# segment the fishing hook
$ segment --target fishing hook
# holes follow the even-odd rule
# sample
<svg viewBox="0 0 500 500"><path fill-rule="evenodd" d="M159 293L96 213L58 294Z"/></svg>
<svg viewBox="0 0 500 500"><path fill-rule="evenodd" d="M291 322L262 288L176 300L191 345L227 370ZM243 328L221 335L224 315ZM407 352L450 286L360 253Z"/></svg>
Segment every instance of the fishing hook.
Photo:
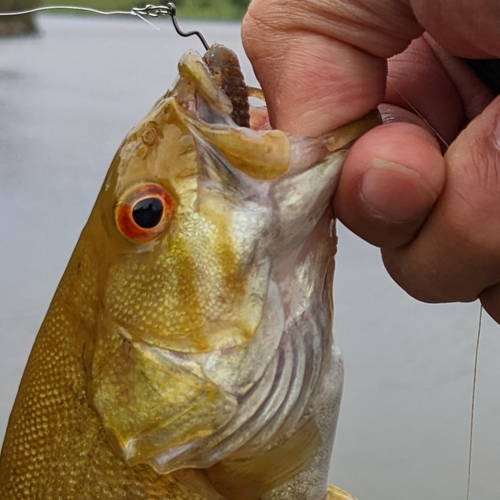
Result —
<svg viewBox="0 0 500 500"><path fill-rule="evenodd" d="M192 31L186 32L182 31L178 23L176 15L176 7L174 3L170 2L165 5L161 5L157 6L149 4L141 8L136 7L132 9L133 14L139 16L159 17L162 16L170 16L172 20L175 29L178 34L183 37L197 36L207 51L210 47L203 35L198 31Z"/></svg>

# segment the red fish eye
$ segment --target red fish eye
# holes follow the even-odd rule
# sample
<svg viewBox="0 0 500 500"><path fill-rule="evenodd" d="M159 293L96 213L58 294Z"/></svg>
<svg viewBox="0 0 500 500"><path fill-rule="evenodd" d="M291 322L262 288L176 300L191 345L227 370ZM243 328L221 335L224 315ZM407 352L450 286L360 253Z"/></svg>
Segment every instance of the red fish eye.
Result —
<svg viewBox="0 0 500 500"><path fill-rule="evenodd" d="M119 200L115 208L115 218L118 228L122 234L130 240L137 243L144 243L152 240L163 233L170 221L173 213L173 200L167 191L161 186L157 184L150 183L136 185L126 192Z"/></svg>

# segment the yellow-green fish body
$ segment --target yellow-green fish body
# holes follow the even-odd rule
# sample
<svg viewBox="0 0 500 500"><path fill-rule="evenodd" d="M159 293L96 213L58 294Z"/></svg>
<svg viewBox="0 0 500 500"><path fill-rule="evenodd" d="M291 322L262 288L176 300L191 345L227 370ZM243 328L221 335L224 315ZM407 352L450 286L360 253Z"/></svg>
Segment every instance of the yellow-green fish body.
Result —
<svg viewBox="0 0 500 500"><path fill-rule="evenodd" d="M342 361L331 335L333 258L336 246L329 203L348 144L374 124L373 115L318 139L294 138L276 130L259 131L237 127L231 119L232 103L214 80L202 58L191 51L179 62L179 80L125 139L113 161L91 215L72 256L35 342L10 419L0 461L0 499L5 500L139 500L243 500L272 499L323 500L327 492L326 479L342 389ZM328 498L349 499L343 491L331 489Z"/></svg>

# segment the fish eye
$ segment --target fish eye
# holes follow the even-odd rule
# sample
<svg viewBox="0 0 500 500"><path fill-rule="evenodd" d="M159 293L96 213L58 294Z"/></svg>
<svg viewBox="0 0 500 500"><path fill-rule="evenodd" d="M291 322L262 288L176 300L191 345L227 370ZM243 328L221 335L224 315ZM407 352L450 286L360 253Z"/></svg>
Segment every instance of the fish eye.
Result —
<svg viewBox="0 0 500 500"><path fill-rule="evenodd" d="M161 235L168 226L172 217L174 204L171 196L162 186L152 183L142 183L134 186L123 194L118 201L115 208L115 218L118 228L123 235L130 240L136 243L145 243L150 241Z"/></svg>
<svg viewBox="0 0 500 500"><path fill-rule="evenodd" d="M156 197L149 197L139 201L133 206L132 213L133 219L138 226L144 229L151 229L157 226L161 222L164 204L162 200Z"/></svg>

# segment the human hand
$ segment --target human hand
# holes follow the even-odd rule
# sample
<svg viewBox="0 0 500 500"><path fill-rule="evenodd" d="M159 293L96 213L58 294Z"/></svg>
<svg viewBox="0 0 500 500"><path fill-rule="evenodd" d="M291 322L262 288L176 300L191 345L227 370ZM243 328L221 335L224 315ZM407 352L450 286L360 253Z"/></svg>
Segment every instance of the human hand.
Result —
<svg viewBox="0 0 500 500"><path fill-rule="evenodd" d="M243 24L243 42L265 94L273 126L296 134L316 136L363 115L370 109L384 102L381 108L387 124L370 131L354 145L345 163L334 202L336 214L343 223L364 239L380 247L386 268L396 282L417 299L429 302L472 301L479 297L488 313L500 323L500 98L495 99L464 64L451 55L470 58L500 58L500 11L496 0L461 2L448 0L253 0ZM450 146L445 155L426 123L408 109L408 103L415 107Z"/></svg>

